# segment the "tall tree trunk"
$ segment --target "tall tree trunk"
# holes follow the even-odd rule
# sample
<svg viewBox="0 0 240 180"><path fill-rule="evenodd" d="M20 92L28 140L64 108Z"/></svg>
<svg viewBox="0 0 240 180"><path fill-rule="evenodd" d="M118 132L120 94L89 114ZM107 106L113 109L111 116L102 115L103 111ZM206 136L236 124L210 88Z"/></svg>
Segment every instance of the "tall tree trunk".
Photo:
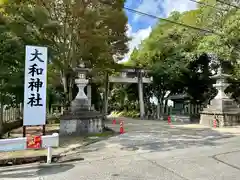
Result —
<svg viewBox="0 0 240 180"><path fill-rule="evenodd" d="M168 99L165 99L164 107L164 111L168 113Z"/></svg>
<svg viewBox="0 0 240 180"><path fill-rule="evenodd" d="M69 99L68 100L70 104L73 99L73 95L72 91L73 93L73 88L74 82L73 84L74 81L72 77L71 76L68 80L69 84L69 89L68 87L69 91L68 96Z"/></svg>
<svg viewBox="0 0 240 180"><path fill-rule="evenodd" d="M163 114L163 110L164 104L163 102L164 98L164 94L162 95L161 95L157 98L158 100L157 110L158 114L158 119L162 119L161 118Z"/></svg>
<svg viewBox="0 0 240 180"><path fill-rule="evenodd" d="M63 71L61 71L61 75L62 83L64 91L65 99L65 105L69 105L69 96L68 85L67 76L65 72Z"/></svg>
<svg viewBox="0 0 240 180"><path fill-rule="evenodd" d="M3 133L3 125L4 115L3 112L4 114L3 103L4 105L3 100L3 95L1 91L0 92L0 137ZM1 89L3 87L4 81L2 78L1 83Z"/></svg>
<svg viewBox="0 0 240 180"><path fill-rule="evenodd" d="M161 112L161 107L160 102L161 104L160 99L161 98L157 98L157 118L159 121Z"/></svg>
<svg viewBox="0 0 240 180"><path fill-rule="evenodd" d="M106 71L105 78L105 85L104 98L103 108L105 108L103 110L105 118L108 113L108 103L109 89L109 84L110 86L109 81L109 75Z"/></svg>
<svg viewBox="0 0 240 180"><path fill-rule="evenodd" d="M166 92L165 94L164 92L161 98L161 114L164 115L165 111L164 113L165 108L165 104L164 101Z"/></svg>
<svg viewBox="0 0 240 180"><path fill-rule="evenodd" d="M3 121L4 119L3 116L4 118L3 114L4 112L3 105L1 102L0 107L1 105L0 110L0 138L3 133Z"/></svg>

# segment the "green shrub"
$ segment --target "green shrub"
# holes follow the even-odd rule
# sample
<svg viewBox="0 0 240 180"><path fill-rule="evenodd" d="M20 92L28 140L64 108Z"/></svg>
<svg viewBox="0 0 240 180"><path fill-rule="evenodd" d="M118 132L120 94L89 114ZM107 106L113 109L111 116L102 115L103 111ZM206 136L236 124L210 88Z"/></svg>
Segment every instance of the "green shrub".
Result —
<svg viewBox="0 0 240 180"><path fill-rule="evenodd" d="M60 122L60 118L58 117L48 117L47 120L47 124L59 124Z"/></svg>
<svg viewBox="0 0 240 180"><path fill-rule="evenodd" d="M113 115L117 117L124 116L125 117L138 118L140 115L141 114L137 111L133 110L129 111L123 111L119 112L115 111L111 113Z"/></svg>

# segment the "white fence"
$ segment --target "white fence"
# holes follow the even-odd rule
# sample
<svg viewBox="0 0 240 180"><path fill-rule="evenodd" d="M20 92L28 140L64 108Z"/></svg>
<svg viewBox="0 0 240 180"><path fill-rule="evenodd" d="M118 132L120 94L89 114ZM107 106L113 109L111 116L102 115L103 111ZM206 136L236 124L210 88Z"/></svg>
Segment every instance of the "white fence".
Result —
<svg viewBox="0 0 240 180"><path fill-rule="evenodd" d="M194 105L188 104L190 105L185 105L184 108L180 108L183 110L179 111L177 112L181 114L196 115L200 113L200 112L203 108L203 106L201 105ZM162 107L160 110L161 114L171 114L177 111L174 111L175 108L171 106L166 106L168 107ZM157 106L154 106L152 110L154 111L152 112L157 112ZM147 108L146 110L148 110Z"/></svg>
<svg viewBox="0 0 240 180"><path fill-rule="evenodd" d="M8 108L4 107L3 114L3 122L6 123L12 122L18 120L22 118L23 113L22 108L14 108L12 107ZM62 106L58 106L56 107L52 107L50 111L49 110L48 115L52 115L55 114L59 115L63 114L63 112L64 108Z"/></svg>
<svg viewBox="0 0 240 180"><path fill-rule="evenodd" d="M4 111L3 116L3 120L5 123L8 122L12 122L18 120L22 117L22 109L20 108L8 108L10 109L5 108ZM202 110L203 106L199 105L195 105L187 104L189 105L185 105L183 111L180 113L182 114L197 115ZM53 106L48 114L49 115L59 115L63 114L64 107L63 109L63 107L59 105L60 106ZM163 106L160 112L162 113L160 114L172 114L174 108L170 106L166 107L165 109ZM153 113L155 112L156 114L156 109L157 107L155 105ZM147 114L151 113L147 111L147 108L146 111Z"/></svg>
<svg viewBox="0 0 240 180"><path fill-rule="evenodd" d="M12 122L18 120L22 117L22 109L20 108L14 108L10 107L12 108L4 108L3 113L3 122L8 123L8 122Z"/></svg>

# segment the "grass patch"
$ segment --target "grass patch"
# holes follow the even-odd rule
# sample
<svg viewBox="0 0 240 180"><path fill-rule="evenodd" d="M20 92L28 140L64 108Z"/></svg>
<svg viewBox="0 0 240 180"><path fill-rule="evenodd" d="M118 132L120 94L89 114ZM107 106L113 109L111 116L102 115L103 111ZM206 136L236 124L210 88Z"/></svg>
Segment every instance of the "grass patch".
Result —
<svg viewBox="0 0 240 180"><path fill-rule="evenodd" d="M112 111L110 115L112 117L126 117L135 118L139 118L140 116L140 115L139 111L134 110L130 110L128 111Z"/></svg>
<svg viewBox="0 0 240 180"><path fill-rule="evenodd" d="M47 120L47 124L60 124L60 117L49 117Z"/></svg>
<svg viewBox="0 0 240 180"><path fill-rule="evenodd" d="M114 134L112 131L104 131L106 132L99 133L95 133L87 135L86 137L106 137L110 136Z"/></svg>

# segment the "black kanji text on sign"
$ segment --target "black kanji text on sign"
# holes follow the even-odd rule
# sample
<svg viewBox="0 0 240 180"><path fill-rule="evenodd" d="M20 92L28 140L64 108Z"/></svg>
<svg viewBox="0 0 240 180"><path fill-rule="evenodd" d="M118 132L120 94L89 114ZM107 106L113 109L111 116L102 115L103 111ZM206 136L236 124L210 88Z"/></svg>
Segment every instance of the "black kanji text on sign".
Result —
<svg viewBox="0 0 240 180"><path fill-rule="evenodd" d="M32 92L34 89L35 87L38 93L39 91L39 89L42 88L43 84L43 82L38 78L35 79L33 78L32 77L30 82L28 82L29 84L28 88L30 88Z"/></svg>
<svg viewBox="0 0 240 180"><path fill-rule="evenodd" d="M29 69L29 73L27 74L31 74L32 77L36 76L35 75L35 74L38 75L42 75L43 73L43 69L41 68L36 68L39 66L36 64L31 65L28 69Z"/></svg>
<svg viewBox="0 0 240 180"><path fill-rule="evenodd" d="M35 53L31 53L32 56L35 56L29 61L33 61L37 59L39 62L45 62L38 56L41 56L43 54L41 53L36 49L35 48Z"/></svg>
<svg viewBox="0 0 240 180"><path fill-rule="evenodd" d="M27 98L29 99L29 102L26 104L29 104L31 107L36 106L43 106L42 102L41 104L42 99L43 98L41 98L39 93L38 92L36 97L35 94L31 94L31 97Z"/></svg>

